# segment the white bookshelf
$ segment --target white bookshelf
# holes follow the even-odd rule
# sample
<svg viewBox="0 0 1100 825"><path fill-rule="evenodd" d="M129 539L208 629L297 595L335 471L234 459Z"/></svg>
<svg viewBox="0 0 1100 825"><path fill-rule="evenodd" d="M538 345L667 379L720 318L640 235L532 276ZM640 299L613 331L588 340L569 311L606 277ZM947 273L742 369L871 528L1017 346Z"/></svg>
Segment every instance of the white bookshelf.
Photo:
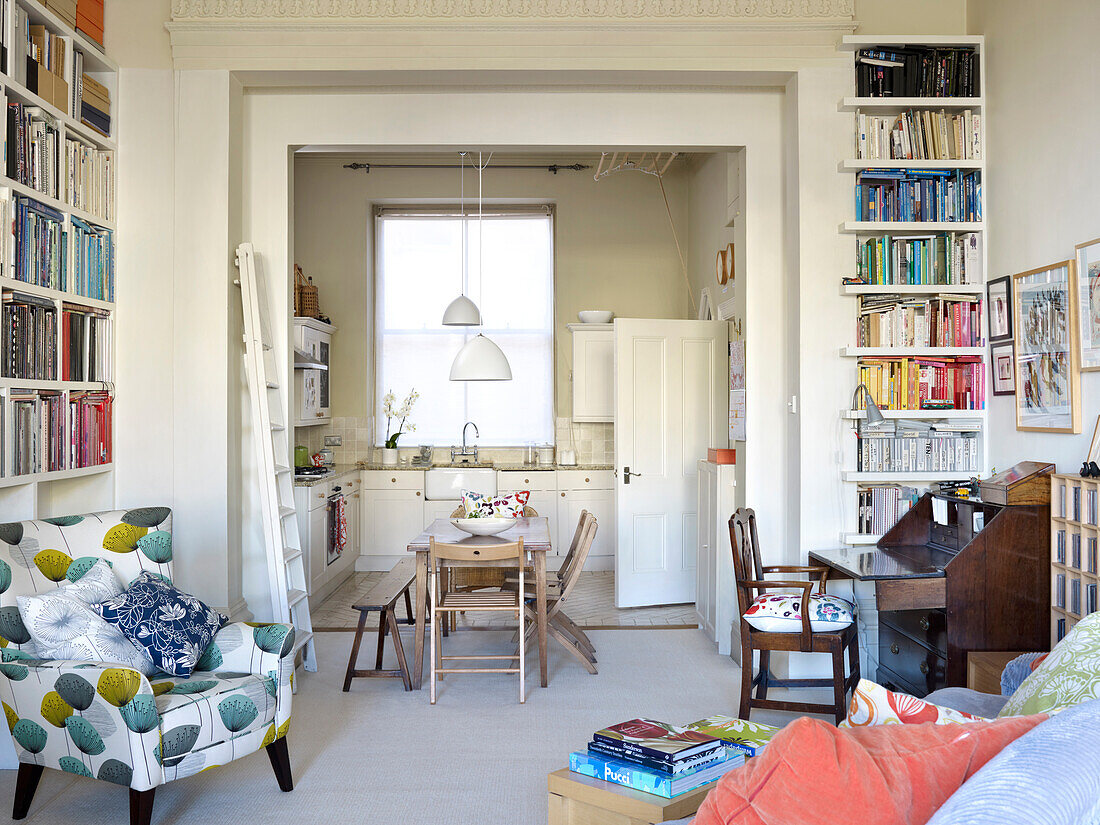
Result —
<svg viewBox="0 0 1100 825"><path fill-rule="evenodd" d="M988 410L991 388L986 347L885 348L848 346L839 350L842 358L982 356L985 366L985 410L881 410L887 420L907 419L928 421L979 420L978 470L940 473L920 472L867 472L841 468L840 476L846 488L845 529L857 524L856 492L859 485L892 484L919 487L938 481L962 481L988 472ZM845 36L838 49L851 53L874 46L920 46L935 47L968 46L975 48L980 63L978 97L876 97L848 96L839 101L838 111L850 117L853 156L855 152L857 114L862 111L881 116L918 108L956 113L966 109L984 113L985 93L984 38L980 36L881 37L870 35ZM839 225L839 232L855 239L886 236L917 236L941 233L981 233L981 283L930 285L875 285L841 284L841 294L851 297L892 294L925 296L956 295L985 296L988 240L984 221L864 221L847 219ZM838 172L852 175L866 169L981 170L981 215L986 216L988 200L986 118L981 118L979 139L983 158L966 160L867 160L850 157L838 160ZM881 537L846 529L841 534L842 542L853 545L873 544ZM840 419L858 424L866 418L865 411L841 410ZM852 378L854 389L860 373L855 365ZM853 89L856 82L853 64ZM857 313L853 309L852 324Z"/></svg>
<svg viewBox="0 0 1100 825"><path fill-rule="evenodd" d="M116 367L115 301L81 296L74 291L76 254L73 219L112 232L112 249L117 274L117 241L114 200L117 196L117 144L114 134L117 122L118 65L99 46L36 0L13 0L13 6L25 11L32 25L44 25L49 32L62 38L65 47L66 81L71 81L75 49L83 54L83 72L107 88L111 103L111 135L105 135L80 121L79 103L71 87L67 106L62 108L31 91L26 84L17 80L10 40L7 63L0 66L0 90L8 102L39 108L53 123L58 133L57 198L7 176L6 157L0 157L0 188L10 189L13 202L16 195L28 197L62 214L65 235L66 291L24 282L14 278L14 267L5 267L0 274L0 292L13 292L50 301L55 307L57 331L57 375L61 376L62 350L62 307L69 304L112 313L109 372L113 379ZM64 397L66 463L72 462L69 394L84 391L106 391L115 396L113 381L100 382L0 378L0 402L4 415L3 474L0 478L0 521L56 515L58 510L97 509L113 506L113 463L18 475L12 475L12 391L19 390L57 391ZM64 171L66 140L78 141L81 145L110 155L114 178L111 187L110 217L68 203ZM114 431L109 436L113 451Z"/></svg>

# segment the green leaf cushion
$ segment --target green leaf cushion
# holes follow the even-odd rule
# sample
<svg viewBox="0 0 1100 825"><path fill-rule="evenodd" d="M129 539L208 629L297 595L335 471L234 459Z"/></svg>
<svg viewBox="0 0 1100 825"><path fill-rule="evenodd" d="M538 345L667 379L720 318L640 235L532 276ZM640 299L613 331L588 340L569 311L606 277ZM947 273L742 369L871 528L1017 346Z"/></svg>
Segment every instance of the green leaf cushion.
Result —
<svg viewBox="0 0 1100 825"><path fill-rule="evenodd" d="M1010 698L998 715L1002 717L1034 714L1079 704L1092 699L1100 698L1100 613L1093 613L1076 624L1065 637L1025 680Z"/></svg>

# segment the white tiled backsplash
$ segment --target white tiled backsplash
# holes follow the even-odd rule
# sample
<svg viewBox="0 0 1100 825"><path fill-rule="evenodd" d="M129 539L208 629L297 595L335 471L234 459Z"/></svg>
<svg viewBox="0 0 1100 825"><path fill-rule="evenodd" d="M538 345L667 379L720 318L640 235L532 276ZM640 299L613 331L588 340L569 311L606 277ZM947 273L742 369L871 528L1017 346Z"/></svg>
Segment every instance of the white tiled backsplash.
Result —
<svg viewBox="0 0 1100 825"><path fill-rule="evenodd" d="M335 463L346 464L377 459L373 452L375 446L372 442L373 418L334 417L330 425L296 428L297 444L304 444L312 455L324 447L324 437L328 435L341 435L341 446L331 447ZM611 464L614 460L614 429L612 423L574 423L568 418L555 418L555 437L557 452L572 448L576 450L578 464ZM503 463L520 463L523 459L524 447L508 448L487 447L479 451L482 457ZM436 448L435 461L445 463L449 458L448 447ZM416 454L417 446L402 447L402 456Z"/></svg>

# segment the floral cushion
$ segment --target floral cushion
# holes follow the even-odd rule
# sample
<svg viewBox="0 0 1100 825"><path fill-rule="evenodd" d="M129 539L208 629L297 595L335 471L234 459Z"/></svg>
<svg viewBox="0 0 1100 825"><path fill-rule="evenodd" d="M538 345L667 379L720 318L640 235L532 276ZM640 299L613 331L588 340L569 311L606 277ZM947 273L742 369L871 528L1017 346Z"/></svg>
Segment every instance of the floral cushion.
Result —
<svg viewBox="0 0 1100 825"><path fill-rule="evenodd" d="M1022 683L1007 701L998 716L1027 715L1075 705L1100 697L1100 613L1093 613L1077 623L1049 654Z"/></svg>
<svg viewBox="0 0 1100 825"><path fill-rule="evenodd" d="M148 676L158 671L150 657L130 640L115 626L101 618L95 607L98 603L120 595L123 589L107 561L101 558L79 578L38 596L17 596L18 609L25 627L33 642L37 658L118 663L136 669Z"/></svg>
<svg viewBox="0 0 1100 825"><path fill-rule="evenodd" d="M493 497L472 491L462 491L462 505L467 518L485 518L493 516Z"/></svg>
<svg viewBox="0 0 1100 825"><path fill-rule="evenodd" d="M198 729L189 750L199 750L270 725L274 719L276 710L276 682L272 677L245 673L208 672L195 670L189 678L167 677L150 681L163 731L167 732L186 726L193 726Z"/></svg>
<svg viewBox="0 0 1100 825"><path fill-rule="evenodd" d="M147 651L156 666L168 674L189 677L216 633L228 620L195 597L182 592L153 573L145 572L138 577L126 592L99 605L97 609L102 617L118 627L127 637Z"/></svg>
<svg viewBox="0 0 1100 825"><path fill-rule="evenodd" d="M780 595L767 593L758 596L742 617L754 628L763 632L802 632L802 595ZM839 597L823 594L810 594L810 619L811 629L816 632L840 630L851 624L855 617L855 605Z"/></svg>
<svg viewBox="0 0 1100 825"><path fill-rule="evenodd" d="M838 726L843 728L862 727L891 724L918 724L925 723L944 724L986 721L977 716L933 704L906 694L891 691L872 681L861 679L853 692L847 718Z"/></svg>
<svg viewBox="0 0 1100 825"><path fill-rule="evenodd" d="M522 491L511 494L495 496L492 501L493 516L505 518L518 518L522 517L530 497L530 491Z"/></svg>

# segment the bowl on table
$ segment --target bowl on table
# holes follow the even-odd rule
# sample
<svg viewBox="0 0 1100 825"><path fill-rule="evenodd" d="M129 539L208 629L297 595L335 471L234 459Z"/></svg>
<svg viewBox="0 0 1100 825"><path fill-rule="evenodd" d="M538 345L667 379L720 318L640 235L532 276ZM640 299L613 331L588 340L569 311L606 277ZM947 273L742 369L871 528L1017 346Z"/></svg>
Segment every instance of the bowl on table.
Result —
<svg viewBox="0 0 1100 825"><path fill-rule="evenodd" d="M512 518L496 517L485 517L481 518L461 518L451 519L452 525L464 532L477 536L492 536L503 532L516 524L516 520Z"/></svg>
<svg viewBox="0 0 1100 825"><path fill-rule="evenodd" d="M612 321L614 314L612 311L598 310L586 310L578 312L578 317L581 323L590 324L606 324Z"/></svg>

